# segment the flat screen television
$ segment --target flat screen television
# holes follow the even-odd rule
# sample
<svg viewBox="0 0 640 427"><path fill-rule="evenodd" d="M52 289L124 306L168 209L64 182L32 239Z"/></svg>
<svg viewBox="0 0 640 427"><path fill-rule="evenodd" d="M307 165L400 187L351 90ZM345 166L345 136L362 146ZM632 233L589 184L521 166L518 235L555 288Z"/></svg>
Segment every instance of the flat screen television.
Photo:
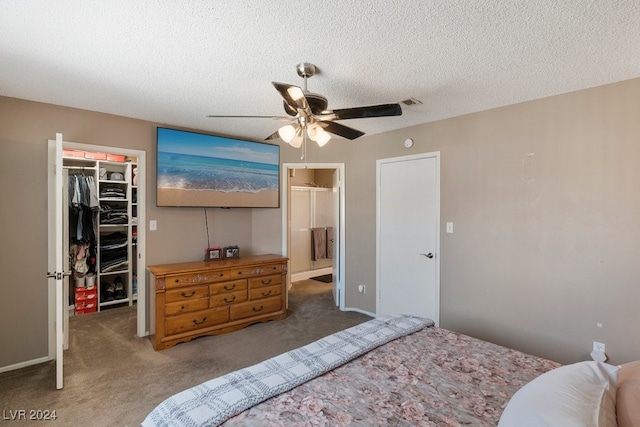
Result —
<svg viewBox="0 0 640 427"><path fill-rule="evenodd" d="M232 207L275 208L279 207L279 197L280 175L279 171L280 149L278 145L201 133L157 127L157 207Z"/></svg>

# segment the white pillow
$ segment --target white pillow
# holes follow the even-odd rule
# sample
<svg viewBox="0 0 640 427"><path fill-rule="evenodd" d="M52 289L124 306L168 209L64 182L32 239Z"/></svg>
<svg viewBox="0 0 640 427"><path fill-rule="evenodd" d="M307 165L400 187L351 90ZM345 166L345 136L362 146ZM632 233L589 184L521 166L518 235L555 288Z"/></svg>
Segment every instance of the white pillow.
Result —
<svg viewBox="0 0 640 427"><path fill-rule="evenodd" d="M575 427L616 427L616 387L618 367L601 362L587 361L563 366L542 374L518 390L510 400L499 421L498 427L538 427L542 426Z"/></svg>

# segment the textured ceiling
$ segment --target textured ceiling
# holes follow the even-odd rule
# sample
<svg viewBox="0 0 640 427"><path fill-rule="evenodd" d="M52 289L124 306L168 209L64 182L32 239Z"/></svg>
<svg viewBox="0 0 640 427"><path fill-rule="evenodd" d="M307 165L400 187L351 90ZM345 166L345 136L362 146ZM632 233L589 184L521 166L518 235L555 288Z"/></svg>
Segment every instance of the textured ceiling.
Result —
<svg viewBox="0 0 640 427"><path fill-rule="evenodd" d="M402 117L347 120L341 123L371 134L633 78L640 76L640 0L464 0L458 1L328 0L311 2L304 0L243 1L235 0L198 1L1 0L0 5L0 95L103 112L260 140L275 131L281 124L271 119L205 118L209 115L283 115L282 100L270 81L303 85L295 64L311 61L320 71L308 81L309 90L326 95L331 109L401 101L413 97L424 104L404 108Z"/></svg>

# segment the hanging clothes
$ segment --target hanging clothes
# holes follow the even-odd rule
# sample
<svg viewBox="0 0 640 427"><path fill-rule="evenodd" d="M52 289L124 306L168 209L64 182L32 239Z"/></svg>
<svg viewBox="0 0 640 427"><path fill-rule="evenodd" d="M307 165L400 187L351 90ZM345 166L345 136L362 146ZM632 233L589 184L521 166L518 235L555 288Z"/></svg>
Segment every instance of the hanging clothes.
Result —
<svg viewBox="0 0 640 427"><path fill-rule="evenodd" d="M86 176L82 170L71 170L68 179L69 207L69 233L71 241L79 241L92 242L96 240L96 232L97 226L95 213L100 207L98 197L97 186L93 176Z"/></svg>

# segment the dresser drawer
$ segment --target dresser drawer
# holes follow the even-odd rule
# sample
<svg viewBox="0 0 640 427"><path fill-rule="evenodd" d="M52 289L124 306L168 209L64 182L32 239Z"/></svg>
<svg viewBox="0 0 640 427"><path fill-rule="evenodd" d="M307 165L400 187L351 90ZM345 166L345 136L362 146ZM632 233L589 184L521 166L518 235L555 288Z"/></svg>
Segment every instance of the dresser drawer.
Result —
<svg viewBox="0 0 640 427"><path fill-rule="evenodd" d="M279 274L275 275L260 277L249 279L249 289L254 289L263 288L269 286L277 285L281 284L282 280L282 276Z"/></svg>
<svg viewBox="0 0 640 427"><path fill-rule="evenodd" d="M234 292L247 289L247 279L240 279L238 280L210 285L209 286L209 292L210 296L231 292Z"/></svg>
<svg viewBox="0 0 640 427"><path fill-rule="evenodd" d="M246 289L241 291L222 293L224 294L212 295L209 300L210 302L210 307L219 307L228 306L231 304L239 303L247 301L247 293Z"/></svg>
<svg viewBox="0 0 640 427"><path fill-rule="evenodd" d="M166 291L165 298L165 302L180 302L199 299L200 298L209 297L209 285L203 285L201 286L193 286L179 289L175 289Z"/></svg>
<svg viewBox="0 0 640 427"><path fill-rule="evenodd" d="M286 270L286 264L278 263L252 267L239 268L230 270L230 275L232 278L249 277L269 274L280 273Z"/></svg>
<svg viewBox="0 0 640 427"><path fill-rule="evenodd" d="M200 298L200 299L178 302L169 303L165 304L165 315L170 316L202 310L205 310L209 308L209 298Z"/></svg>
<svg viewBox="0 0 640 427"><path fill-rule="evenodd" d="M187 286L230 280L229 270L216 271L179 275L170 275L165 277L165 288L170 289Z"/></svg>
<svg viewBox="0 0 640 427"><path fill-rule="evenodd" d="M166 335L174 335L186 332L193 331L227 322L229 321L229 310L227 306L222 308L215 308L166 318Z"/></svg>
<svg viewBox="0 0 640 427"><path fill-rule="evenodd" d="M253 302L244 303L231 306L230 311L231 321L245 318L252 317L279 311L282 309L282 302L280 297L275 297L273 298L269 298L263 299Z"/></svg>
<svg viewBox="0 0 640 427"><path fill-rule="evenodd" d="M282 286L278 284L279 285L267 286L261 286L258 288L253 288L249 290L249 299L253 301L258 299L271 297L281 295L282 291Z"/></svg>

